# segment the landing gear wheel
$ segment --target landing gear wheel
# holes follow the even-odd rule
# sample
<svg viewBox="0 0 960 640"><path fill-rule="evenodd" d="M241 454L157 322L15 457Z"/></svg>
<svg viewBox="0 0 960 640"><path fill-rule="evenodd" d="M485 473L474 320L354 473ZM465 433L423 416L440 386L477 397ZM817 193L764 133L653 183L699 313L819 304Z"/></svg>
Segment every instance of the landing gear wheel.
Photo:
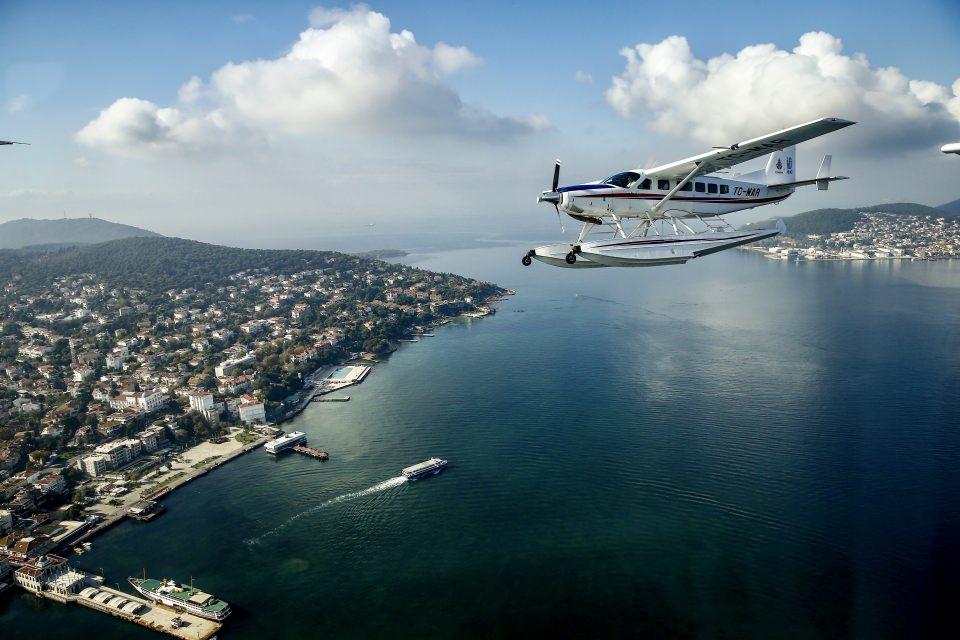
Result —
<svg viewBox="0 0 960 640"><path fill-rule="evenodd" d="M525 266L529 266L532 264L532 260L530 255L529 254L525 254L522 259L521 261L524 267Z"/></svg>
<svg viewBox="0 0 960 640"><path fill-rule="evenodd" d="M565 259L566 263L571 265L576 263L577 258L575 253L571 250L565 257Z"/></svg>

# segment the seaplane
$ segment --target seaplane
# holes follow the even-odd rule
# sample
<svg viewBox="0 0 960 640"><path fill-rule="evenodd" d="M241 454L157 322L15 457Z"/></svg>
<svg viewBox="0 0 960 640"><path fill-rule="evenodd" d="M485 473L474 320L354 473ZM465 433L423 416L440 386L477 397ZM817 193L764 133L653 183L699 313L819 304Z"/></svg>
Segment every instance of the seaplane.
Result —
<svg viewBox="0 0 960 640"><path fill-rule="evenodd" d="M555 266L575 268L622 267L642 267L684 263L692 259L773 237L786 231L781 220L775 228L737 230L721 217L732 212L782 202L799 187L816 185L819 190L827 190L830 183L847 177L830 175L832 155L824 155L815 178L798 180L795 149L798 144L855 124L848 120L830 117L805 123L656 167L619 172L604 180L559 187L561 162L557 160L554 168L552 188L541 193L537 200L555 207L563 231L563 214L581 223L578 238L574 242L540 246L525 252L521 263L528 267L534 259ZM730 167L769 155L765 168L745 173L734 173ZM601 239L587 239L592 232Z"/></svg>

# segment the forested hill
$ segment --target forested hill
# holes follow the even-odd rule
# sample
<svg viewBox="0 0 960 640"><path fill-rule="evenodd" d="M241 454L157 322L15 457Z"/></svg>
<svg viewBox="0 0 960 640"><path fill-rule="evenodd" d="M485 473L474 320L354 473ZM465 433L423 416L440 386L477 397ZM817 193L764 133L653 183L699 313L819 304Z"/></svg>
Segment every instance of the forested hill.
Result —
<svg viewBox="0 0 960 640"><path fill-rule="evenodd" d="M960 217L960 199L957 199L939 206L940 207L937 208L951 216L956 217Z"/></svg>
<svg viewBox="0 0 960 640"><path fill-rule="evenodd" d="M811 234L823 235L852 230L862 213L876 212L897 215L908 215L944 217L960 217L960 212L952 214L941 209L914 203L892 203L846 209L832 208L819 209L805 212L784 218L788 236L803 236ZM775 218L752 223L746 228L767 228L776 224Z"/></svg>
<svg viewBox="0 0 960 640"><path fill-rule="evenodd" d="M156 237L160 235L144 229L91 217L89 218L33 219L26 218L0 223L0 249L29 247L34 245L81 244L91 244L129 237Z"/></svg>
<svg viewBox="0 0 960 640"><path fill-rule="evenodd" d="M43 251L35 249L0 250L0 277L4 281L15 279L26 289L47 288L56 277L85 273L96 274L112 285L155 291L162 291L172 288L201 288L206 284L223 285L229 275L245 270L265 268L276 274L287 274L314 268L330 267L367 269L381 263L368 259L332 252L305 250L268 250L232 248L176 238L160 237L143 237L117 240L95 245L83 245Z"/></svg>

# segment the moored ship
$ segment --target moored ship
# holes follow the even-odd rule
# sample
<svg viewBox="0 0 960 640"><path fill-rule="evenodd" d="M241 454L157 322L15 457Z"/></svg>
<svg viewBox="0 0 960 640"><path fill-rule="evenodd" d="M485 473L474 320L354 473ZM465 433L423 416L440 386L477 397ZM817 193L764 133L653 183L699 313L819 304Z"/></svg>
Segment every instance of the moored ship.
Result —
<svg viewBox="0 0 960 640"><path fill-rule="evenodd" d="M403 469L401 474L408 479L415 479L440 473L448 464L447 460L434 457L426 461Z"/></svg>
<svg viewBox="0 0 960 640"><path fill-rule="evenodd" d="M303 432L295 431L270 441L264 447L267 452L271 454L277 454L292 447L306 442L306 434Z"/></svg>
<svg viewBox="0 0 960 640"><path fill-rule="evenodd" d="M218 621L224 620L231 612L229 604L197 589L192 586L181 585L171 580L158 580L150 578L131 578L127 578L136 591L152 601L208 619Z"/></svg>

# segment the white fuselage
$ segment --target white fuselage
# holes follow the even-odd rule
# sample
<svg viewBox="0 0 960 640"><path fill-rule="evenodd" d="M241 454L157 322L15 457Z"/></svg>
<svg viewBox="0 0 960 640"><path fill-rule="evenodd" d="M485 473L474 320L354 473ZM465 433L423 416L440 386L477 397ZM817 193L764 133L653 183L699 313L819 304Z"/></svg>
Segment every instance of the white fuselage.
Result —
<svg viewBox="0 0 960 640"><path fill-rule="evenodd" d="M745 180L708 175L692 179L667 202L652 214L652 218L696 216L706 217L720 215L782 201L793 193L792 189L771 189L767 184ZM679 183L675 180L657 179L642 179L625 186L618 186L605 182L588 183L557 188L560 198L558 204L560 211L575 216L607 217L614 215L622 218L647 217L655 206Z"/></svg>

